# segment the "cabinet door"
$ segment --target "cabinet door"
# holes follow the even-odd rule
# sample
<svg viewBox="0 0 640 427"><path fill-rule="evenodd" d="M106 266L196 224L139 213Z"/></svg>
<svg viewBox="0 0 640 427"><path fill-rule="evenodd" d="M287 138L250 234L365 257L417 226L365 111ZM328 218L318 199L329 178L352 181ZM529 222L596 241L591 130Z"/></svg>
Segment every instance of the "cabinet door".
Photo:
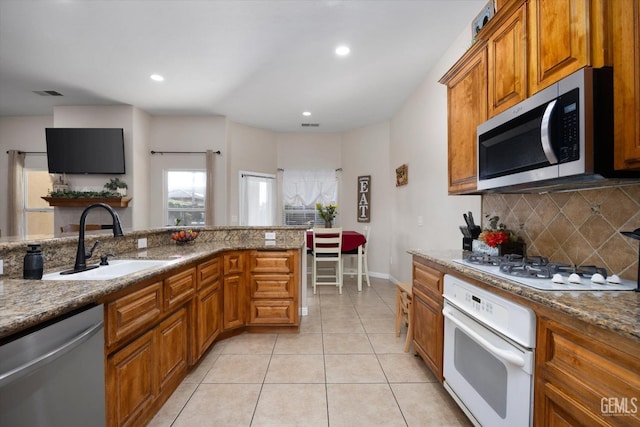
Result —
<svg viewBox="0 0 640 427"><path fill-rule="evenodd" d="M487 42L488 64L488 116L491 117L525 99L527 95L525 22L525 6L522 6L490 36Z"/></svg>
<svg viewBox="0 0 640 427"><path fill-rule="evenodd" d="M188 363L188 312L187 308L182 308L163 321L156 329L158 350L157 353L157 367L159 378L159 386L161 391L168 387L176 386L183 376L187 369Z"/></svg>
<svg viewBox="0 0 640 427"><path fill-rule="evenodd" d="M133 333L142 329L151 327L159 318L162 312L162 282L158 281L147 286L139 290L126 295L107 304L106 310L107 314L106 334L107 344L109 346L127 337Z"/></svg>
<svg viewBox="0 0 640 427"><path fill-rule="evenodd" d="M154 368L155 364L155 332L150 331L137 339L121 350L108 357L107 362L106 394L107 406L107 426L123 426L136 425L138 418L146 412L153 403L159 392L156 372Z"/></svg>
<svg viewBox="0 0 640 427"><path fill-rule="evenodd" d="M244 281L241 275L224 276L223 289L223 329L226 330L240 327L245 325L245 302Z"/></svg>
<svg viewBox="0 0 640 427"><path fill-rule="evenodd" d="M192 298L194 292L196 280L196 271L194 267L172 276L164 280L164 294L165 302L164 307L165 311L169 311L183 304Z"/></svg>
<svg viewBox="0 0 640 427"><path fill-rule="evenodd" d="M464 193L476 191L477 186L477 126L487 120L487 82L486 49L482 49L447 83L448 87L448 151L449 193Z"/></svg>
<svg viewBox="0 0 640 427"><path fill-rule="evenodd" d="M585 66L590 65L588 47L590 22L588 12L588 0L531 0L528 4L529 72L529 93L533 94Z"/></svg>
<svg viewBox="0 0 640 427"><path fill-rule="evenodd" d="M265 301L261 300L250 300L250 313L249 324L293 324L297 323L297 307L293 300L287 299L282 300L269 300Z"/></svg>
<svg viewBox="0 0 640 427"><path fill-rule="evenodd" d="M640 0L617 0L611 3L613 19L613 44L614 102L614 124L615 170L640 169Z"/></svg>
<svg viewBox="0 0 640 427"><path fill-rule="evenodd" d="M637 342L625 340L617 334L580 323L570 326L571 319L558 318L550 319L539 315L537 325L537 339L534 394L534 425L617 425L621 426L640 425L640 373L638 369L640 362L637 352Z"/></svg>
<svg viewBox="0 0 640 427"><path fill-rule="evenodd" d="M218 286L213 286L198 293L195 303L196 307L196 359L199 359L210 346L221 331L221 320L220 291Z"/></svg>
<svg viewBox="0 0 640 427"><path fill-rule="evenodd" d="M442 382L443 378L442 370L444 330L444 318L442 314L442 304L437 302L427 295L422 293L414 288L413 293L413 337L414 348L437 378Z"/></svg>

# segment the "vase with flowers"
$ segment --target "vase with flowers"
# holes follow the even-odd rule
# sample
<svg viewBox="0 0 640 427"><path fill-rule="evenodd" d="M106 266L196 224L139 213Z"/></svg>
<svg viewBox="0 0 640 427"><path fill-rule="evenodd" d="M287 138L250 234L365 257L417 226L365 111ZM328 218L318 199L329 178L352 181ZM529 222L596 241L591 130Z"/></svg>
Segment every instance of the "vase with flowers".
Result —
<svg viewBox="0 0 640 427"><path fill-rule="evenodd" d="M324 205L320 203L316 203L316 208L318 211L320 216L325 222L325 228L332 228L333 222L338 212L337 211L338 205L328 204Z"/></svg>
<svg viewBox="0 0 640 427"><path fill-rule="evenodd" d="M478 252L485 253L489 255L495 255L518 254L524 256L526 255L525 245L523 241L511 231L507 229L505 224L499 222L499 217L487 215L489 227L484 229L479 235L477 240L473 242L473 251Z"/></svg>

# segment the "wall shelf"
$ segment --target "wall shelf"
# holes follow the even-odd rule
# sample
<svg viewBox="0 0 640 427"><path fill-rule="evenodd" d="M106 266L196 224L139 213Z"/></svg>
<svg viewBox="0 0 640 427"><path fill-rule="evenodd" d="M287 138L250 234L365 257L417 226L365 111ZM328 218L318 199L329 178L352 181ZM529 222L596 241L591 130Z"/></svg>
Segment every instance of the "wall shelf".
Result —
<svg viewBox="0 0 640 427"><path fill-rule="evenodd" d="M50 197L46 196L41 198L48 202L50 206L65 207L86 207L96 203L104 203L112 207L128 207L129 201L133 198L129 197L80 197L76 198L64 197Z"/></svg>

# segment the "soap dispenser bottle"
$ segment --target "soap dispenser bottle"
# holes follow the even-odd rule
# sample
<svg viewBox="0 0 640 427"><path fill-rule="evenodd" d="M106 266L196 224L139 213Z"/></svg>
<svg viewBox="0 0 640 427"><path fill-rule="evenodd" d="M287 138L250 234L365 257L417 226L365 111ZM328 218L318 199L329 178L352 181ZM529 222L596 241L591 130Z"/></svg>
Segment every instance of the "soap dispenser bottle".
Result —
<svg viewBox="0 0 640 427"><path fill-rule="evenodd" d="M28 245L28 249L27 253L24 258L23 275L23 279L33 279L38 280L42 278L43 274L43 266L44 262L40 245L35 244L31 245Z"/></svg>

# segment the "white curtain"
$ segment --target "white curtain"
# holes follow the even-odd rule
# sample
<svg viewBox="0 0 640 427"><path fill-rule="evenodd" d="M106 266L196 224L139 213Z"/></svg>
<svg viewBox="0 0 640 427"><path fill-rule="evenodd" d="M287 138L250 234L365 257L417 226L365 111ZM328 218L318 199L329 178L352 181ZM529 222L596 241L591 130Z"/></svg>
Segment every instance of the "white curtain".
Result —
<svg viewBox="0 0 640 427"><path fill-rule="evenodd" d="M215 153L211 150L206 150L206 178L205 201L205 224L209 226L215 225L214 204L214 186L215 164Z"/></svg>
<svg viewBox="0 0 640 427"><path fill-rule="evenodd" d="M333 204L337 203L337 178L335 170L285 170L283 173L283 199L284 205L295 206L310 206L316 203L329 204Z"/></svg>
<svg viewBox="0 0 640 427"><path fill-rule="evenodd" d="M25 153L15 150L9 150L8 153L8 201L7 205L8 209L7 216L8 227L7 236L22 236L24 232L23 210L24 206L24 194L23 175L25 159Z"/></svg>
<svg viewBox="0 0 640 427"><path fill-rule="evenodd" d="M276 202L277 200L275 187L276 177L271 175L248 173L242 173L240 187L240 225L247 226L272 226L276 225Z"/></svg>

